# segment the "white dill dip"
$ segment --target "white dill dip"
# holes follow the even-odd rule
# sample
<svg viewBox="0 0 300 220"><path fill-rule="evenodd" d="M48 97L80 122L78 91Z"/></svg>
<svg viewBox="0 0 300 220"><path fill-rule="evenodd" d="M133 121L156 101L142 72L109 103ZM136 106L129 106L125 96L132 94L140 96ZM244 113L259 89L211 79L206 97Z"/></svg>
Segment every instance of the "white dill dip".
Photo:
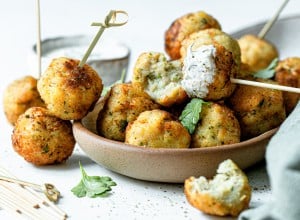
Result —
<svg viewBox="0 0 300 220"><path fill-rule="evenodd" d="M215 61L214 60L216 52L216 48L212 45L205 45L200 47L196 50L192 50L192 44L187 50L187 54L183 62L183 79L180 83L188 95L190 97L203 98L207 96L208 90L208 86L213 82L216 69Z"/></svg>

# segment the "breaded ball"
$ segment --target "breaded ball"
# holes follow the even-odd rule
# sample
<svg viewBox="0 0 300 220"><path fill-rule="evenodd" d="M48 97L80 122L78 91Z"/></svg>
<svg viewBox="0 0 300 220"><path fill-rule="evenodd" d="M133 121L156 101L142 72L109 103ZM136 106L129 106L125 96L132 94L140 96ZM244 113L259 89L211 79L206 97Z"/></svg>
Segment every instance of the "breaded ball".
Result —
<svg viewBox="0 0 300 220"><path fill-rule="evenodd" d="M216 103L209 103L203 105L200 115L200 119L192 136L192 142L191 146L194 148L217 146L228 144L232 144L240 142L240 128L239 123L232 110L224 105Z"/></svg>
<svg viewBox="0 0 300 220"><path fill-rule="evenodd" d="M61 163L68 159L72 153L75 145L75 140L72 131L72 125L70 121L63 120L51 114L46 108L38 107L32 107L22 114L17 121L12 134L12 144L15 151L27 161L36 165L47 165Z"/></svg>
<svg viewBox="0 0 300 220"><path fill-rule="evenodd" d="M191 138L189 133L184 127L173 115L168 112L163 110L155 109L156 110L142 112L137 119L129 124L126 129L126 134L125 143L143 147L158 148L189 148Z"/></svg>
<svg viewBox="0 0 300 220"><path fill-rule="evenodd" d="M277 127L285 120L286 116L282 91L266 88L244 85L238 85L234 93L229 99L229 106L234 112L239 121L241 129L241 135L243 140L257 136L269 130ZM260 82L271 83L276 83L274 80L270 80L256 79Z"/></svg>
<svg viewBox="0 0 300 220"><path fill-rule="evenodd" d="M298 57L289 57L279 62L276 68L275 81L276 81L281 85L293 87L300 88L300 58ZM298 102L300 98L300 94L296 93L287 92L283 92L284 101L287 114L291 113L291 112L294 108Z"/></svg>
<svg viewBox="0 0 300 220"><path fill-rule="evenodd" d="M277 58L279 55L275 45L265 39L262 39L254 35L245 35L238 39L238 41L241 51L241 58L242 62L247 64L250 66L251 70L255 72L259 70L263 69L269 66L273 59Z"/></svg>
<svg viewBox="0 0 300 220"><path fill-rule="evenodd" d="M39 107L45 107L45 105L41 98L39 93L37 89L37 79L31 76L25 76L16 80L9 84L4 92L3 101L4 112L8 121L13 125L15 124L19 116L25 112L28 108L36 106Z"/></svg>
<svg viewBox="0 0 300 220"><path fill-rule="evenodd" d="M131 83L121 83L113 86L110 92L110 95L106 101L103 109L99 113L97 120L97 130L100 135L109 139L120 141L125 141L125 130L128 124L129 123L137 118L141 112L154 109L161 107L150 99L148 95L138 87L134 87Z"/></svg>
<svg viewBox="0 0 300 220"><path fill-rule="evenodd" d="M229 97L233 92L236 86L230 79L232 77L234 78L237 73L238 69L231 52L229 51L223 46L219 44L213 45L203 45L197 48L192 45L188 48L188 52L184 58L183 74L183 78L181 82L182 86L187 93L189 97L194 98L200 98L205 100L214 101L223 99Z"/></svg>
<svg viewBox="0 0 300 220"><path fill-rule="evenodd" d="M171 59L175 60L181 58L180 52L181 44L183 40L191 34L197 31L206 29L211 28L221 29L219 22L215 18L203 11L197 11L199 12L190 13L178 18L173 22L165 33L165 50Z"/></svg>
<svg viewBox="0 0 300 220"><path fill-rule="evenodd" d="M202 176L198 178L192 177L185 180L184 187L184 192L189 203L194 207L205 213L213 215L222 216L237 216L244 210L249 207L251 196L251 187L248 181L247 177L239 167L238 167L232 160L228 159L220 163L218 168L217 173L214 178L209 180Z"/></svg>
<svg viewBox="0 0 300 220"><path fill-rule="evenodd" d="M188 97L181 85L182 75L182 64L179 60L173 61L168 61L163 53L153 52L148 52L146 53L142 53L138 58L134 67L134 71L132 79L132 83L136 86L138 86L148 94L154 101L163 106L169 107L173 105L182 103L188 99Z"/></svg>
<svg viewBox="0 0 300 220"><path fill-rule="evenodd" d="M64 120L75 120L83 118L94 106L94 105L98 100L101 94L103 87L101 78L93 68L86 64L82 67L78 66L80 60L76 60L62 57L51 60L52 61L38 82L38 90L47 107L51 113Z"/></svg>

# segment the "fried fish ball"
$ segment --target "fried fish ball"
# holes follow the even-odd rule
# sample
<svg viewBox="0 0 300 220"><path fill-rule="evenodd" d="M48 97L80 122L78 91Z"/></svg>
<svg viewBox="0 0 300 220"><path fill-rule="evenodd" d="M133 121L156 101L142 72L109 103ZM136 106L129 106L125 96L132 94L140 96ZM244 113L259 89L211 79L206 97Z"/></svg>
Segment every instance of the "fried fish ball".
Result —
<svg viewBox="0 0 300 220"><path fill-rule="evenodd" d="M12 136L12 144L15 151L27 161L36 165L47 165L61 163L67 160L72 153L75 145L75 140L73 136L71 122L58 118L49 112L46 108L38 107L33 107L24 112L18 119L14 128Z"/></svg>
<svg viewBox="0 0 300 220"><path fill-rule="evenodd" d="M275 79L280 85L288 86L293 87L300 88L300 58L298 57L289 57L279 62L276 68ZM283 99L284 97L285 106L287 114L290 114L298 102L300 98L300 96L298 93L284 92L283 93Z"/></svg>
<svg viewBox="0 0 300 220"><path fill-rule="evenodd" d="M130 83L121 83L113 86L110 92L110 95L106 101L103 109L99 113L97 120L97 130L99 134L109 139L120 141L125 141L125 131L127 124L136 119L141 112L154 109L161 107L153 101L146 93L139 88L134 86Z"/></svg>
<svg viewBox="0 0 300 220"><path fill-rule="evenodd" d="M244 85L238 85L234 93L229 99L229 106L234 112L239 121L241 129L241 135L243 140L257 136L269 130L277 127L285 120L286 116L282 91L266 88ZM274 80L270 80L256 79L260 82L271 83L276 83Z"/></svg>
<svg viewBox="0 0 300 220"><path fill-rule="evenodd" d="M4 92L3 100L3 104L4 112L8 121L13 125L15 124L19 116L27 110L28 108L36 106L39 107L45 107L45 105L41 98L39 93L37 89L37 79L31 76L25 76L16 80L9 84Z"/></svg>
<svg viewBox="0 0 300 220"><path fill-rule="evenodd" d="M203 11L197 11L199 12L190 13L178 18L173 22L165 33L165 50L171 59L175 60L181 58L180 52L181 44L183 40L191 34L197 31L206 29L211 28L221 29L219 22L212 16Z"/></svg>
<svg viewBox="0 0 300 220"><path fill-rule="evenodd" d="M101 78L93 68L86 64L82 67L78 66L80 60L71 59L63 57L53 59L49 66L39 80L37 86L41 96L51 113L64 120L75 120L83 118L94 106L94 105L98 100L101 94L103 87Z"/></svg>
<svg viewBox="0 0 300 220"><path fill-rule="evenodd" d="M205 213L213 215L221 216L225 216L229 215L233 216L237 216L244 210L249 207L251 196L251 187L248 180L247 176L245 174L230 158L220 163L216 174L213 179L207 179L203 175L198 178L193 177L193 176L185 180L184 187L184 192L189 203L194 207Z"/></svg>
<svg viewBox="0 0 300 220"><path fill-rule="evenodd" d="M242 62L247 64L250 66L251 70L255 72L259 70L263 69L269 66L273 59L278 58L279 54L275 46L270 42L264 39L258 38L257 36L248 34L250 35L245 35L238 39L238 42L241 49L241 58Z"/></svg>
<svg viewBox="0 0 300 220"><path fill-rule="evenodd" d="M240 126L238 121L234 114L234 112L226 106L222 104L214 103L206 103L208 104L203 104L201 112L200 119L192 136L192 142L191 147L196 148L209 147L214 146L218 146L228 144L232 144L240 142Z"/></svg>
<svg viewBox="0 0 300 220"><path fill-rule="evenodd" d="M168 112L163 110L155 109L156 110L146 111L141 113L136 120L128 124L126 131L125 143L143 147L158 148L188 148L190 144L191 137L187 130L183 126L173 115Z"/></svg>
<svg viewBox="0 0 300 220"><path fill-rule="evenodd" d="M132 79L132 83L136 86L140 87L154 100L159 104L163 106L168 107L173 105L182 103L188 99L188 97L185 91L181 86L182 72L182 64L180 60L172 61L168 61L163 53L155 52L147 52L140 55L136 62Z"/></svg>

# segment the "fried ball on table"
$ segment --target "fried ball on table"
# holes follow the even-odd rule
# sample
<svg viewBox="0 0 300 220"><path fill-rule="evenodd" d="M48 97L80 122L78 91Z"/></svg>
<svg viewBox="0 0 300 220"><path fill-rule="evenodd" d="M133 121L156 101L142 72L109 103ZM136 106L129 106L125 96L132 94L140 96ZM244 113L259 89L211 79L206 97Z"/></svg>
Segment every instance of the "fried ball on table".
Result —
<svg viewBox="0 0 300 220"><path fill-rule="evenodd" d="M288 86L293 87L300 88L300 58L298 57L289 57L279 62L276 68L275 79L280 85ZM300 98L300 95L297 93L287 92L283 92L284 101L287 114L290 114L298 102Z"/></svg>
<svg viewBox="0 0 300 220"><path fill-rule="evenodd" d="M45 107L45 105L41 98L39 93L37 89L37 79L31 76L25 76L16 80L9 84L4 92L3 101L4 112L8 121L13 125L15 124L19 116L25 112L28 108L36 106L39 107Z"/></svg>
<svg viewBox="0 0 300 220"><path fill-rule="evenodd" d="M103 87L101 78L93 68L86 64L82 67L78 67L79 60L72 59L61 57L52 60L52 61L38 82L38 90L47 107L51 113L64 120L75 120L83 118L94 106L101 94Z"/></svg>
<svg viewBox="0 0 300 220"><path fill-rule="evenodd" d="M97 119L97 130L100 135L109 139L120 141L125 141L125 131L126 127L129 123L137 118L141 112L154 109L161 107L153 101L146 93L139 88L134 86L130 83L121 83L113 86L110 92L110 95L106 101L103 109L99 113Z"/></svg>
<svg viewBox="0 0 300 220"><path fill-rule="evenodd" d="M202 109L200 115L200 119L192 136L192 142L191 147L196 148L209 147L214 146L218 146L228 144L232 144L240 142L240 136L241 134L239 122L235 116L233 111L226 106L222 104L214 103L206 103L208 104L203 104Z"/></svg>
<svg viewBox="0 0 300 220"><path fill-rule="evenodd" d="M203 11L197 11L199 12L189 13L176 19L170 26L165 33L165 50L171 59L175 60L181 58L180 52L181 44L183 40L191 34L197 31L206 29L211 28L221 29L219 22L212 16Z"/></svg>
<svg viewBox="0 0 300 220"><path fill-rule="evenodd" d="M146 111L141 113L137 119L129 124L126 129L126 134L125 143L143 147L158 148L188 148L190 145L191 138L189 133L177 119L173 115L168 112L163 110L155 109L156 110Z"/></svg>
<svg viewBox="0 0 300 220"><path fill-rule="evenodd" d="M239 121L241 129L241 136L243 140L251 138L259 135L269 130L277 127L285 120L286 116L282 91L266 88L244 85L238 85L235 91L228 101L228 105L234 112ZM272 80L257 79L258 82L272 83L276 84L276 82Z"/></svg>
<svg viewBox="0 0 300 220"><path fill-rule="evenodd" d="M12 144L15 151L27 161L35 165L48 165L61 163L67 160L72 153L75 145L75 140L72 131L72 125L70 121L63 120L50 113L46 108L37 107L30 108L21 115L17 121L12 134Z"/></svg>
<svg viewBox="0 0 300 220"><path fill-rule="evenodd" d="M182 75L182 64L180 60L168 61L163 53L155 52L147 52L140 55L137 60L134 67L134 71L132 79L132 83L146 92L154 101L163 106L167 107L171 106L175 104L180 104L186 101L188 97L181 85Z"/></svg>
<svg viewBox="0 0 300 220"><path fill-rule="evenodd" d="M248 64L253 72L263 69L269 66L273 59L278 58L279 54L276 47L270 42L265 39L258 38L257 36L253 35L245 35L238 39L238 42L241 49L241 58L242 62Z"/></svg>

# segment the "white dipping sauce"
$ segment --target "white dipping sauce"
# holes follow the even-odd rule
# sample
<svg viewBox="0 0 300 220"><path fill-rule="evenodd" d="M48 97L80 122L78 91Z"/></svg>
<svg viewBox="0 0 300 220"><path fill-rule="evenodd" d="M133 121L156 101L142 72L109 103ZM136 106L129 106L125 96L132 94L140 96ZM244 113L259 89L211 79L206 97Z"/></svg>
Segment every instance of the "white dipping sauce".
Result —
<svg viewBox="0 0 300 220"><path fill-rule="evenodd" d="M216 69L216 67L214 59L216 54L216 48L212 45L205 45L200 47L196 50L192 50L192 44L187 50L187 54L183 62L183 79L181 83L182 86L187 93L189 97L204 98L208 93L208 86L213 82Z"/></svg>

